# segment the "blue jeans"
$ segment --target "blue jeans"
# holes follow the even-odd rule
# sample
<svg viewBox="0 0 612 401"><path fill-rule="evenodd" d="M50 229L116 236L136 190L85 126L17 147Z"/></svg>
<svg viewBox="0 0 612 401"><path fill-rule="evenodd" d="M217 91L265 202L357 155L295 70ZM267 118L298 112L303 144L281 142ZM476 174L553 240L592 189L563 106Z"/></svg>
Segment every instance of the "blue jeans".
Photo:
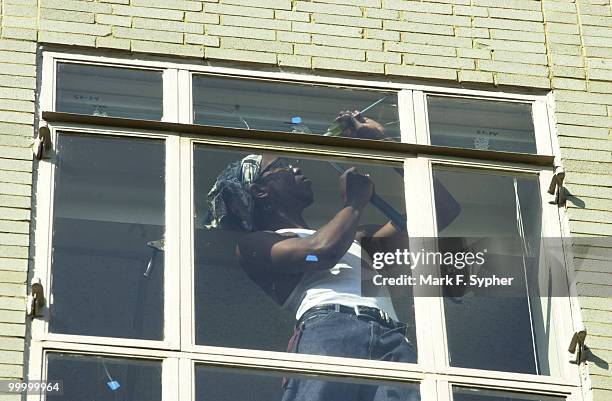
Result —
<svg viewBox="0 0 612 401"><path fill-rule="evenodd" d="M392 329L370 320L349 314L332 311L316 311L303 317L301 325L297 326L289 343L288 352L387 361L416 363L416 353L405 337L406 326ZM418 385L381 385L352 383L338 380L333 381L320 379L290 378L283 382L284 394L281 401L420 401Z"/></svg>

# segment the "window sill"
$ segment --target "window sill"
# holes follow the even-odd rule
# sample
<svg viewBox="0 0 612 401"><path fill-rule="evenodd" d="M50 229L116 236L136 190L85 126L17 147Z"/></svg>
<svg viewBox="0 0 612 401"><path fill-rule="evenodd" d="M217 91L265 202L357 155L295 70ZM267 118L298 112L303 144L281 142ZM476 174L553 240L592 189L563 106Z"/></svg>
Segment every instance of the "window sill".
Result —
<svg viewBox="0 0 612 401"><path fill-rule="evenodd" d="M60 112L44 111L42 115L43 120L48 122L81 124L111 127L146 129L160 131L169 131L177 133L195 135L203 135L236 139L257 139L281 142L294 144L327 146L345 151L352 149L357 150L372 150L390 152L400 155L411 155L420 154L430 156L447 156L492 161L497 161L528 164L538 166L554 167L554 155L544 155L469 149L430 145L338 137L326 137L321 135L307 134L291 135L287 132L252 130L241 128L234 128L134 119L126 118L94 116Z"/></svg>

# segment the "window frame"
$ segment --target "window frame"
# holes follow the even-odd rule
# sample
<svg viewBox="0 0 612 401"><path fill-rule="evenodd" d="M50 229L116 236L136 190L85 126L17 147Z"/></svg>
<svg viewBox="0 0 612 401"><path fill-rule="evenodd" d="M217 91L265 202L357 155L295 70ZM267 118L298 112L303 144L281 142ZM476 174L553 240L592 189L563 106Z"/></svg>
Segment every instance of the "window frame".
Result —
<svg viewBox="0 0 612 401"><path fill-rule="evenodd" d="M531 102L538 154L558 157L558 145L553 131L552 96L518 94L363 80L185 64L143 59L138 60L44 51L39 116L40 121L44 120L42 112L54 111L57 62L66 62L163 71L163 117L160 124L143 124L142 128L103 125L113 118L93 117L90 122L48 120L54 144L59 132L166 139L166 228L169 247L166 256L164 327L170 329L171 339L160 341L73 336L47 333L45 320L35 317L28 326L29 380L45 377L45 352L56 351L163 359L163 399L194 399L193 369L196 363L280 371L398 380L418 380L421 384L421 400L452 400L452 385L563 395L570 400L582 400L579 368L566 362L559 377L449 367L443 304L440 298L430 299L415 297L415 316L417 331L419 364L407 364L195 345L193 294L193 151L195 144L227 148L255 148L302 154L349 156L356 160L361 159L402 162L405 170L405 200L407 205L409 228L420 227L408 234L425 237L425 232L435 233L434 219L426 213L416 213L408 206L423 201L433 212L432 166L437 165L535 174L539 177L544 224L543 228L559 237L566 233L563 226L563 211L546 203L546 192L554 167L500 160L484 160L472 157L445 155L428 154L429 139L426 104L426 95L480 98L500 101ZM288 144L279 137L244 139L206 133L188 133L193 127L192 77L195 73L314 84L396 90L402 140L417 145L427 145L411 151L402 144L393 144L378 150L373 142L370 149L351 147L343 148L333 143L323 146ZM36 197L35 261L29 277L41 277L49 292L51 231L53 200L53 159L44 159L38 166L38 185ZM555 317L561 338L557 345L559 357L569 356L561 345L567 343L580 316L574 300L568 296L569 301ZM167 273L177 262L181 278L168 280ZM172 132L174 126L165 123L184 124L187 132ZM168 316L177 316L170 328ZM40 399L30 395L27 400ZM567 270L571 273L571 266L566 263ZM432 358L424 361L423 354Z"/></svg>
<svg viewBox="0 0 612 401"><path fill-rule="evenodd" d="M74 343L102 343L132 346L144 346L168 349L178 349L180 345L179 319L174 312L178 307L179 280L176 276L164 273L164 340L151 340L114 338L51 333L48 328L49 324L49 309L45 307L43 319L33 319L33 329L45 334L41 337L45 340L53 340ZM35 260L36 270L36 277L40 278L47 293L50 298L52 253L51 249L55 175L57 157L54 153L47 162L39 164L39 179L49 185L45 192L49 195L46 204L37 204L37 225L47 227L48 237L36 235L35 246L37 251ZM104 135L110 137L149 139L164 140L166 159L164 163L166 176L178 175L177 167L178 153L178 138L157 133L120 130L111 130L101 127L89 127L69 125L64 125L60 127L51 127L52 135L53 149L57 149L57 142L59 135ZM179 228L179 220L178 207L179 203L178 190L178 182L171 185L165 180L165 230L167 238L176 238ZM180 263L177 240L167 242L165 249L165 263L166 269L170 269L172 265Z"/></svg>

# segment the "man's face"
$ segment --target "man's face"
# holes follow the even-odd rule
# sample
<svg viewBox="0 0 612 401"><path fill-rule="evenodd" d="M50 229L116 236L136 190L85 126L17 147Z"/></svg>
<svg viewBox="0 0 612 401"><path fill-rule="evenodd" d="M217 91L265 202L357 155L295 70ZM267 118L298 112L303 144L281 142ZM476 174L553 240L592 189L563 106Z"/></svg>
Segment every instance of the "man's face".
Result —
<svg viewBox="0 0 612 401"><path fill-rule="evenodd" d="M262 163L262 173L259 180L263 187L274 200L288 207L295 207L304 208L313 203L314 195L311 186L311 180L304 176L302 171L299 167L291 165L287 159L273 156L264 156Z"/></svg>

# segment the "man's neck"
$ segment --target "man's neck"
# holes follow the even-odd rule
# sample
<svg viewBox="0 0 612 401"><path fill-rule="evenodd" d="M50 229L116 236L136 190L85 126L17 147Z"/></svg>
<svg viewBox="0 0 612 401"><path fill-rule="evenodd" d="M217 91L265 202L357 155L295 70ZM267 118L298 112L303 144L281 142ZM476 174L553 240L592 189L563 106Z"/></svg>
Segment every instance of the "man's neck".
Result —
<svg viewBox="0 0 612 401"><path fill-rule="evenodd" d="M291 214L281 210L277 210L273 215L270 215L266 222L267 227L272 230L276 230L288 228L302 228L309 229L308 225L303 218L302 213L296 214Z"/></svg>

